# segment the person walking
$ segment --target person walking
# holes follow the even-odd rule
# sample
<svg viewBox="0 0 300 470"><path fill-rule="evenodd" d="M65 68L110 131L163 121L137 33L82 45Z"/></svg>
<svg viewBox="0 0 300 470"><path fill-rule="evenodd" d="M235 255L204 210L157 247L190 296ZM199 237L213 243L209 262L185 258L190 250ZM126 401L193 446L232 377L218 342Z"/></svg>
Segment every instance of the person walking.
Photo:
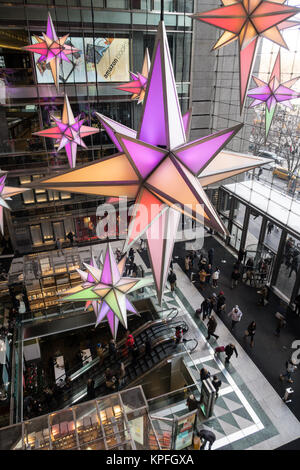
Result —
<svg viewBox="0 0 300 470"><path fill-rule="evenodd" d="M258 291L256 292L259 294L259 298L258 305L264 306L267 305L268 302L269 292L268 286L264 285L263 285L261 289Z"/></svg>
<svg viewBox="0 0 300 470"><path fill-rule="evenodd" d="M235 327L235 326L241 319L243 314L239 308L239 307L237 304L229 313L228 315L231 319L232 323L231 324L231 330L233 331Z"/></svg>
<svg viewBox="0 0 300 470"><path fill-rule="evenodd" d="M226 355L225 359L225 363L228 363L229 365L230 359L232 356L234 352L237 358L238 356L238 354L234 344L230 343L225 348L225 355Z"/></svg>
<svg viewBox="0 0 300 470"><path fill-rule="evenodd" d="M276 329L274 334L279 337L280 335L281 329L286 326L286 320L284 316L279 312L276 312L275 316L277 320L277 324Z"/></svg>
<svg viewBox="0 0 300 470"><path fill-rule="evenodd" d="M219 390L221 388L222 382L217 376L218 375L214 375L212 381L212 383L216 391L216 398L218 398Z"/></svg>
<svg viewBox="0 0 300 470"><path fill-rule="evenodd" d="M215 270L212 274L212 286L213 288L217 288L218 286L218 282L220 274L220 271L218 267L217 266Z"/></svg>
<svg viewBox="0 0 300 470"><path fill-rule="evenodd" d="M171 292L174 292L176 285L177 277L173 270L171 268L170 273L168 277L168 281L170 284Z"/></svg>
<svg viewBox="0 0 300 470"><path fill-rule="evenodd" d="M282 374L280 374L280 380L282 380L283 381L286 376L289 383L293 383L294 382L291 377L291 376L295 371L297 368L296 364L292 361L294 360L288 359L290 360L286 361L286 372Z"/></svg>
<svg viewBox="0 0 300 470"><path fill-rule="evenodd" d="M212 307L212 303L209 298L205 298L202 303L201 305L200 312L203 316L202 317L203 321L208 317L211 315Z"/></svg>
<svg viewBox="0 0 300 470"><path fill-rule="evenodd" d="M231 276L231 289L238 286L239 281L241 277L241 275L238 269L236 268L235 268L232 273Z"/></svg>
<svg viewBox="0 0 300 470"><path fill-rule="evenodd" d="M246 254L245 250L244 250L241 248L238 253L238 262L241 263L242 263Z"/></svg>
<svg viewBox="0 0 300 470"><path fill-rule="evenodd" d="M213 265L214 253L214 249L212 246L208 251L208 262L211 266Z"/></svg>
<svg viewBox="0 0 300 470"><path fill-rule="evenodd" d="M215 334L215 331L217 326L217 322L214 316L213 315L209 318L207 328L208 326L208 335L206 338L208 341L212 335L213 336L216 340L220 337L219 336Z"/></svg>
<svg viewBox="0 0 300 470"><path fill-rule="evenodd" d="M215 434L211 431L206 429L201 429L203 430L197 431L197 435L201 440L202 446L201 444L200 450L205 450L205 447L208 441L209 444L207 450L211 450L212 446L214 443L216 439L216 438Z"/></svg>
<svg viewBox="0 0 300 470"><path fill-rule="evenodd" d="M220 291L220 292L217 297L217 305L216 310L217 308L217 314L220 314L224 312L226 307L226 299L223 291Z"/></svg>
<svg viewBox="0 0 300 470"><path fill-rule="evenodd" d="M256 331L256 322L254 321L252 321L248 326L247 330L245 331L244 338L245 340L249 335L250 339L250 346L253 347L254 343L254 338Z"/></svg>
<svg viewBox="0 0 300 470"><path fill-rule="evenodd" d="M55 242L55 246L58 251L58 256L60 256L60 253L63 257L62 245L61 242L59 238L58 238L54 240Z"/></svg>
<svg viewBox="0 0 300 470"><path fill-rule="evenodd" d="M267 235L270 235L272 232L274 228L274 225L270 222L269 221L267 228Z"/></svg>

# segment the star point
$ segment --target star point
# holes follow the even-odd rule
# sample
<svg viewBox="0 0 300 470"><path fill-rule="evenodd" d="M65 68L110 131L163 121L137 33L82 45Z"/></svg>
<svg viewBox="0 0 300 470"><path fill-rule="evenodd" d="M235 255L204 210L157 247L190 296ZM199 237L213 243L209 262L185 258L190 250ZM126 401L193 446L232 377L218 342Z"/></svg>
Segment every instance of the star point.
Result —
<svg viewBox="0 0 300 470"><path fill-rule="evenodd" d="M272 41L280 46L287 48L286 43L280 31L300 23L287 20L298 13L300 9L294 6L284 5L284 0L273 1L265 0L222 0L223 6L219 8L205 12L197 13L190 15L193 18L221 29L225 30L214 46L214 50L218 49L238 39L239 43L240 69L240 110L242 113L256 54L259 39L263 37Z"/></svg>

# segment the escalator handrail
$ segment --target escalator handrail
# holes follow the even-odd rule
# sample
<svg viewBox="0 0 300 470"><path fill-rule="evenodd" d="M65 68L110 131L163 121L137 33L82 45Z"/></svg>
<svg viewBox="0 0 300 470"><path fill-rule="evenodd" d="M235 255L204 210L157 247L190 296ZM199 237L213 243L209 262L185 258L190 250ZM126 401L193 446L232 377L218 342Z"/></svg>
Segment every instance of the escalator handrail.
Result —
<svg viewBox="0 0 300 470"><path fill-rule="evenodd" d="M78 390L73 395L73 389L72 392L71 404L70 401L70 397L66 398L63 408L67 408L71 406L74 401L78 400L78 395L82 399L87 393L87 389L86 384L82 384ZM175 341L173 337L167 337L163 336L156 339L154 343L153 348L154 349L160 345L166 343ZM101 373L98 377L93 376L95 383L95 389L100 386L105 382L105 374ZM132 362L128 359L123 363L126 369ZM134 381L140 379L141 376L148 373L150 369L139 376L135 378ZM158 364L165 359L164 357ZM129 385L128 383L125 388Z"/></svg>
<svg viewBox="0 0 300 470"><path fill-rule="evenodd" d="M151 327L158 325L162 325L166 324L171 321L176 317L178 313L178 309L172 308L170 313L177 309L176 315L170 320L167 319L167 317L163 319L159 319L151 321L145 323L135 330L132 334L133 336L137 336L147 329ZM68 374L71 380L72 381L76 379L81 375L93 367L99 362L99 358L97 357L91 361L83 366L82 366L71 375ZM125 344L126 338L121 339L116 345L118 349ZM56 379L56 383L64 377L66 377L66 372ZM104 352L104 357L108 356L108 348L106 348ZM160 314L171 309L165 309L156 313ZM93 356L91 354L89 357L85 358L85 360ZM76 367L74 365L73 369Z"/></svg>
<svg viewBox="0 0 300 470"><path fill-rule="evenodd" d="M185 343L185 346L188 342L193 341L196 343L194 347L189 350L188 352L192 352L197 348L198 344L198 340L195 339L195 338L191 338L186 340L184 338L183 342Z"/></svg>

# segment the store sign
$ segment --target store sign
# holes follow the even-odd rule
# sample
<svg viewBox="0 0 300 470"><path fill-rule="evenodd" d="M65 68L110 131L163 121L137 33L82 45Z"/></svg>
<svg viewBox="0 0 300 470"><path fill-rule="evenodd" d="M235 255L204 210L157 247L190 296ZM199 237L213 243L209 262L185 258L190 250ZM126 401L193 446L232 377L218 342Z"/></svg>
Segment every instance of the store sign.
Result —
<svg viewBox="0 0 300 470"><path fill-rule="evenodd" d="M130 80L129 69L129 39L123 38L87 38L73 37L67 39L66 44L78 50L68 57L70 62L65 61L60 64L59 75L60 82L71 83L100 82L122 82ZM45 62L38 62L39 55L35 53L35 58L37 78L38 83L53 83L50 65ZM31 42L35 42L34 37Z"/></svg>
<svg viewBox="0 0 300 470"><path fill-rule="evenodd" d="M175 444L174 449L179 450L183 449L192 445L193 439L194 428L196 419L197 410L190 413L179 419L175 422Z"/></svg>

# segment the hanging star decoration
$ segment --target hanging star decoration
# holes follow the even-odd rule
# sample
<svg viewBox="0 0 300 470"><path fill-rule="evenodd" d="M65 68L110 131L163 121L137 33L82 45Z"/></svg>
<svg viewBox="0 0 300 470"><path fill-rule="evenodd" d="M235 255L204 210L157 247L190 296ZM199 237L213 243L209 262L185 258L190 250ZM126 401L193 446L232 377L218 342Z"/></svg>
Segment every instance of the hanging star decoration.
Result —
<svg viewBox="0 0 300 470"><path fill-rule="evenodd" d="M153 283L152 276L142 278L122 277L126 256L117 264L110 245L108 244L105 252L103 265L100 269L95 265L95 261L92 265L85 264L86 272L79 270L78 271L83 281L82 285L76 286L64 292L65 297L61 299L63 302L76 301L82 301L91 302L96 316L96 327L103 319L107 318L112 335L116 339L119 322L127 329L127 311L138 315L138 312L126 296L128 294Z"/></svg>
<svg viewBox="0 0 300 470"><path fill-rule="evenodd" d="M249 107L255 107L261 105L261 103L265 103L265 139L267 139L273 118L276 111L277 104L279 103L289 108L293 108L290 100L300 97L300 93L293 90L291 88L297 81L300 77L294 78L283 83L280 83L281 77L281 65L280 50L277 56L268 82L265 82L253 76L252 77L258 87L249 90L248 95L253 100Z"/></svg>
<svg viewBox="0 0 300 470"><path fill-rule="evenodd" d="M148 76L150 68L150 61L149 52L147 48L146 49L143 63L142 72L137 74L130 72L131 77L132 81L119 86L116 88L131 93L132 93L131 100L137 100L139 104L143 102L145 96L145 92L147 84Z"/></svg>
<svg viewBox="0 0 300 470"><path fill-rule="evenodd" d="M86 149L87 147L82 139L82 138L99 132L99 129L83 125L85 119L80 120L80 116L74 118L72 110L67 95L64 96L64 105L63 109L62 120L57 119L52 114L51 118L56 122L56 126L36 132L32 135L36 135L56 139L56 143L59 144L58 152L65 147L70 167L74 169L76 165L77 147L78 145Z"/></svg>
<svg viewBox="0 0 300 470"><path fill-rule="evenodd" d="M65 43L69 36L68 34L60 38L57 36L50 13L48 13L47 29L46 34L44 32L42 38L38 36L34 35L34 37L37 43L23 47L23 49L40 55L38 62L45 62L50 65L52 76L58 91L59 89L59 66L62 61L70 62L70 60L67 56L72 53L79 52L79 50L71 46L66 45Z"/></svg>
<svg viewBox="0 0 300 470"><path fill-rule="evenodd" d="M10 208L6 201L7 200L11 200L11 198L15 195L20 194L28 190L28 188L24 188L12 187L5 186L5 182L7 177L7 172L4 172L0 170L0 230L3 235L4 233L4 221L3 216L4 218L3 209L5 208L10 210Z"/></svg>
<svg viewBox="0 0 300 470"><path fill-rule="evenodd" d="M191 114L191 110L182 118L164 23L162 21L158 28L139 130L135 131L102 115L97 116L119 150L117 154L104 158L93 164L32 183L36 187L106 196L126 197L134 199L133 213L123 251L125 251L145 234L159 302L161 303L179 222L181 215L188 216L223 234L229 234L202 187L246 171L266 163L266 159L220 151L241 128L242 124L226 129L187 143L188 130Z"/></svg>
<svg viewBox="0 0 300 470"><path fill-rule="evenodd" d="M300 9L293 6L284 5L285 0L276 0L272 1L262 0L221 0L224 6L220 8L201 13L196 13L191 16L197 20L210 24L220 29L224 29L224 32L213 47L213 51L238 39L239 43L240 109L242 112L246 95L248 88L256 54L258 43L260 38L266 38L281 46L287 48L286 42L279 31L299 24L298 22L286 21L300 11Z"/></svg>

